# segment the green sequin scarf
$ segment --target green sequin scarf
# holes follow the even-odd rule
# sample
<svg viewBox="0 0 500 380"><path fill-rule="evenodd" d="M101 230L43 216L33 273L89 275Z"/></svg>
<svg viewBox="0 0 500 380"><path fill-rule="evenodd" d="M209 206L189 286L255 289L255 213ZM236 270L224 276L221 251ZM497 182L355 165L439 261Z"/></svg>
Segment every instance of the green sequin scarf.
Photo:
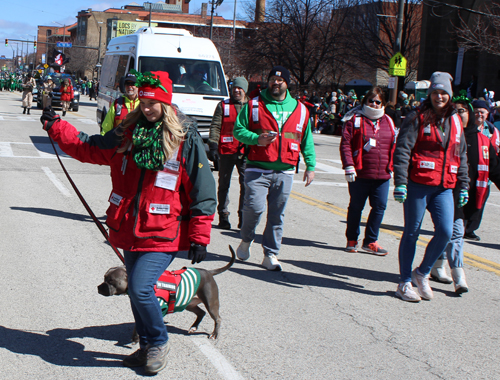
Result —
<svg viewBox="0 0 500 380"><path fill-rule="evenodd" d="M160 121L153 123L141 118L133 132L132 138L134 147L132 153L133 159L139 168L158 171L163 169L165 160L165 156L162 145L163 133L162 122Z"/></svg>

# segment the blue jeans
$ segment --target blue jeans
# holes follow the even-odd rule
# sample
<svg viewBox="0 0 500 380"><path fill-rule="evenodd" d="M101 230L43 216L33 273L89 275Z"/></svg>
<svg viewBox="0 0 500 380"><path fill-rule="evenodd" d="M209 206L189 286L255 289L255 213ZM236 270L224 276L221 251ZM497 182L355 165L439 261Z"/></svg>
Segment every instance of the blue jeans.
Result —
<svg viewBox="0 0 500 380"><path fill-rule="evenodd" d="M177 252L148 252L124 251L124 256L128 279L128 293L136 325L136 330L139 336L140 345L143 349L146 345L157 346L165 344L168 340L167 330L164 322L160 306L154 292L154 286L160 276L174 259Z"/></svg>
<svg viewBox="0 0 500 380"><path fill-rule="evenodd" d="M363 241L363 245L367 245L378 240L379 231L387 204L390 180L375 180L371 179L357 178L355 182L348 183L349 188L350 200L348 209L346 235L348 241L357 241L360 233L360 223L363 210L368 197L371 210L365 228L365 236Z"/></svg>
<svg viewBox="0 0 500 380"><path fill-rule="evenodd" d="M293 185L293 173L288 173L279 171L275 171L268 173L264 173L247 169L245 172L245 197L243 211L242 227L240 231L241 237L244 242L250 242L254 240L256 228L267 205L267 220L264 232L262 245L264 250L264 255L268 256L273 254L278 255L281 245L283 230L285 208Z"/></svg>
<svg viewBox="0 0 500 380"><path fill-rule="evenodd" d="M413 261L415 256L417 242L421 225L426 209L430 212L435 231L433 237L428 244L426 248L424 257L422 262L418 268L420 273L426 275L430 273L432 267L444 250L448 243L452 235L454 214L454 202L452 190L441 187L428 186L409 181L407 188L407 198L404 204L404 229L399 248L399 259L401 282L410 282Z"/></svg>
<svg viewBox="0 0 500 380"><path fill-rule="evenodd" d="M449 265L451 269L463 267L463 256L464 234L465 230L464 225L464 219L455 219L453 226L453 231L452 236L450 241L447 245L440 259L445 260L447 256Z"/></svg>

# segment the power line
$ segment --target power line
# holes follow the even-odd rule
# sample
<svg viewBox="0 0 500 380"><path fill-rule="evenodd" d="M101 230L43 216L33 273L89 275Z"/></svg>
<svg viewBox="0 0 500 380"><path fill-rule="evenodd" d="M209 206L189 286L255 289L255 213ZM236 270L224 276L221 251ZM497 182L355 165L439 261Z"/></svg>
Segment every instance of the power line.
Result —
<svg viewBox="0 0 500 380"><path fill-rule="evenodd" d="M493 17L500 17L499 15L496 15L489 13L482 12L474 10L464 7L456 5L450 4L435 0L426 0L428 1L423 1L424 4L433 8L439 6L444 6L455 9L467 11L467 12L484 16ZM437 17L445 17L437 15L433 10L434 15Z"/></svg>

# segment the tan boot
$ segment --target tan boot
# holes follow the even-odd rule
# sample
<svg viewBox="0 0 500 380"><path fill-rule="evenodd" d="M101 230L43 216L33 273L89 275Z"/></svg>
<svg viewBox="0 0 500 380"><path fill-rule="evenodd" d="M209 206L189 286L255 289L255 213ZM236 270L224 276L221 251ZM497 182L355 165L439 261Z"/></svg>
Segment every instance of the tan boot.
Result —
<svg viewBox="0 0 500 380"><path fill-rule="evenodd" d="M455 288L455 293L460 294L468 292L468 287L466 281L465 274L463 268L455 268L451 269L451 275L452 275Z"/></svg>
<svg viewBox="0 0 500 380"><path fill-rule="evenodd" d="M441 259L438 259L431 270L431 278L435 280L436 281L447 284L451 284L453 281L451 277L447 274L445 266L445 260Z"/></svg>

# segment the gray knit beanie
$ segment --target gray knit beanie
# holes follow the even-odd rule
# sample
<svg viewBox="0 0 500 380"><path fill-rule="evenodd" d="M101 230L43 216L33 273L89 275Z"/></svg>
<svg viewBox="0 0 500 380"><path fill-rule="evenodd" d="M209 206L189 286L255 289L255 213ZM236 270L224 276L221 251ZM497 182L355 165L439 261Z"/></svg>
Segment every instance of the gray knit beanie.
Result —
<svg viewBox="0 0 500 380"><path fill-rule="evenodd" d="M438 90L442 90L446 92L450 96L450 100L453 96L452 85L451 81L453 80L452 76L448 73L444 72L434 72L431 77L430 80L431 83L427 91L427 95L430 95L433 91Z"/></svg>
<svg viewBox="0 0 500 380"><path fill-rule="evenodd" d="M248 81L243 77L238 77L233 80L232 87L237 87L241 88L246 94L248 91Z"/></svg>

